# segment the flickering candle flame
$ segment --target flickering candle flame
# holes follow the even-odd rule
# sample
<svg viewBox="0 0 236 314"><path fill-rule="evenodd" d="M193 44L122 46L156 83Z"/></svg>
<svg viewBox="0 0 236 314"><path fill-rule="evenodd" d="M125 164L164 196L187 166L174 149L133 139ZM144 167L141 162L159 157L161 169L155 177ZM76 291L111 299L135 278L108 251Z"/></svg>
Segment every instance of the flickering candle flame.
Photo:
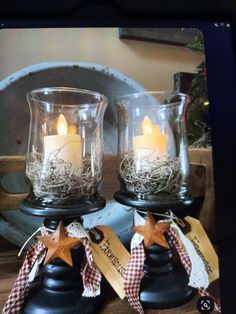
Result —
<svg viewBox="0 0 236 314"><path fill-rule="evenodd" d="M75 128L72 130L69 128L66 120L63 114L60 114L57 120L57 129L58 135L52 135L44 136L44 158L46 163L51 159L56 157L66 162L71 163L73 169L80 169L82 166L82 155L81 136L77 133Z"/></svg>
<svg viewBox="0 0 236 314"><path fill-rule="evenodd" d="M145 117L142 124L142 130L144 135L152 134L153 129L153 125L151 120L146 116Z"/></svg>
<svg viewBox="0 0 236 314"><path fill-rule="evenodd" d="M68 125L66 120L63 114L60 114L60 115L57 121L57 129L58 135L64 135L68 134Z"/></svg>
<svg viewBox="0 0 236 314"><path fill-rule="evenodd" d="M147 135L156 134L160 135L161 133L160 126L158 125L154 125L151 120L148 116L147 116L146 115L143 121L142 126L143 135Z"/></svg>

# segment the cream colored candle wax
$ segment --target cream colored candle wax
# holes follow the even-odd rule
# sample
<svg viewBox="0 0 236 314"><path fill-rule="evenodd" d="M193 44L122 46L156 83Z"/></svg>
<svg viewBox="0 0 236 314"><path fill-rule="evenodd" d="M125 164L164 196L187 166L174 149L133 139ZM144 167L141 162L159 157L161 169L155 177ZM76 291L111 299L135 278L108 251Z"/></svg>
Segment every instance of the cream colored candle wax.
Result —
<svg viewBox="0 0 236 314"><path fill-rule="evenodd" d="M78 134L68 134L68 128L66 120L63 114L60 115L57 122L57 127L58 135L52 135L44 136L44 164L51 160L55 159L55 158L64 160L66 162L70 162L72 166L72 170L82 169L82 153L81 136Z"/></svg>
<svg viewBox="0 0 236 314"><path fill-rule="evenodd" d="M160 132L160 127L157 125L153 125L151 120L146 116L145 117L142 125L143 135L140 135L133 137L133 143L134 157L136 161L136 165L137 169L142 169L145 164L145 169L147 170L152 167L151 163L158 157L162 157L162 156L167 154L167 145L166 136Z"/></svg>

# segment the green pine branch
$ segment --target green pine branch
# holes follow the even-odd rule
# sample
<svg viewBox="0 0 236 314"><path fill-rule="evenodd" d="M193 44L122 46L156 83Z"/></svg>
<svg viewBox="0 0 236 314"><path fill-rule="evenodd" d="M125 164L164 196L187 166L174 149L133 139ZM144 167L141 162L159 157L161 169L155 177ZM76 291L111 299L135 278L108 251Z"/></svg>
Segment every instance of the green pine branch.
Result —
<svg viewBox="0 0 236 314"><path fill-rule="evenodd" d="M199 54L203 56L204 56L205 52L204 43L203 37L201 36L200 35L196 41L192 43L187 45L186 47L193 51L194 52Z"/></svg>
<svg viewBox="0 0 236 314"><path fill-rule="evenodd" d="M198 127L197 121L201 121L209 127L209 109L207 104L206 106L206 102L208 102L208 95L206 75L206 65L204 59L196 68L196 73L191 83L190 92L189 90L190 102L189 107L187 115L187 125L189 141L190 145L197 140L202 136L202 129ZM199 36L194 43L187 45L187 48L200 55L203 56L205 55L204 42L203 37Z"/></svg>

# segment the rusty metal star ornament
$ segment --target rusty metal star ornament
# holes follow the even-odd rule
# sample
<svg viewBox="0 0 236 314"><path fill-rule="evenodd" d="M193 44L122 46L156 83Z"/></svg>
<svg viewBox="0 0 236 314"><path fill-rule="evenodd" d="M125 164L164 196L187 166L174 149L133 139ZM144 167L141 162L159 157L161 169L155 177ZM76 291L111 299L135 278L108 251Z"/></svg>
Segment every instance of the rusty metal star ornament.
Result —
<svg viewBox="0 0 236 314"><path fill-rule="evenodd" d="M73 264L70 250L74 247L81 243L80 239L69 237L66 234L65 229L61 221L58 226L55 232L49 236L42 236L36 237L48 248L44 263L45 264L49 263L51 261L56 258L60 258L72 267L73 267Z"/></svg>
<svg viewBox="0 0 236 314"><path fill-rule="evenodd" d="M136 226L132 228L134 231L138 233L144 237L144 246L147 248L151 246L151 245L155 243L169 249L169 245L164 235L164 232L170 227L170 223L169 222L157 223L156 222L150 212L147 212L147 215L145 224L141 226Z"/></svg>

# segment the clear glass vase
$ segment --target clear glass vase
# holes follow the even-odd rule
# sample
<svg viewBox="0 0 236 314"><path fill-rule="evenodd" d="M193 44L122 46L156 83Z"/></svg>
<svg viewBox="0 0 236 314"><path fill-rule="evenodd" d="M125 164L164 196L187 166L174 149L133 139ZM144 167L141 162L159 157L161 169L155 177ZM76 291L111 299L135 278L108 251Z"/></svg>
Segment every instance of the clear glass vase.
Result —
<svg viewBox="0 0 236 314"><path fill-rule="evenodd" d="M107 98L103 95L96 92L80 89L59 87L51 88L34 89L27 93L27 99L29 104L31 117L28 146L26 165L26 178L30 185L31 191L28 200L35 204L46 205L67 204L65 205L79 203L84 198L88 199L95 196L100 187L102 180L102 163L103 153L102 149L103 127L103 118L107 103Z"/></svg>
<svg viewBox="0 0 236 314"><path fill-rule="evenodd" d="M189 169L188 154L188 146L186 133L185 118L186 110L189 100L189 96L182 94L171 94L164 92L142 92L119 97L116 101L116 106L119 122L118 126L119 130L119 138L118 142L119 156L119 167L118 172L121 189L120 192L128 197L146 200L162 201L166 202L185 198L188 194Z"/></svg>

